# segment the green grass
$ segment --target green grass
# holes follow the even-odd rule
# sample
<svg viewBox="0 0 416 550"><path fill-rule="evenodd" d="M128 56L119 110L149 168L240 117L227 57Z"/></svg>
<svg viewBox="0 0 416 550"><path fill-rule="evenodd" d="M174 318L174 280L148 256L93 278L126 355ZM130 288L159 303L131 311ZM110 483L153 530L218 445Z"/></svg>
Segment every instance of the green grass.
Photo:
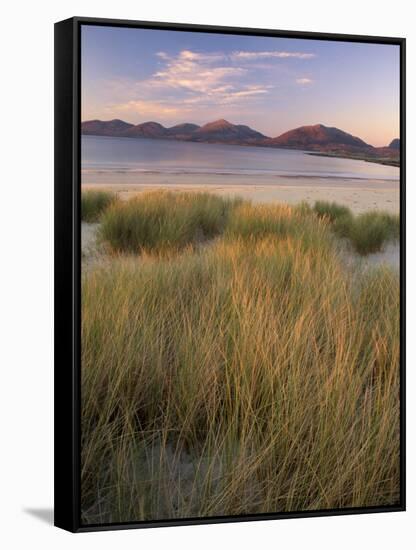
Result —
<svg viewBox="0 0 416 550"><path fill-rule="evenodd" d="M212 238L222 232L227 222L228 215L233 207L238 204L238 200L225 199L208 193L175 193L162 191L158 192L145 193L130 201L116 204L106 211L102 219L101 234L102 239L109 243L112 249L118 252L138 253L144 251L161 253L178 251L189 245Z"/></svg>
<svg viewBox="0 0 416 550"><path fill-rule="evenodd" d="M330 224L336 236L347 239L357 253L364 255L380 251L386 242L399 238L400 226L399 217L381 212L370 212L354 216L348 208L336 203L317 201L312 209L305 204L294 207L282 205L256 205L236 199L226 199L207 193L187 193L157 192L145 193L127 202L115 201L112 194L92 191L82 194L82 217L87 221L101 221L100 236L115 251L133 253L149 252L158 254L173 253L223 234L228 238L256 239L269 235L284 237L289 234L300 235L305 244L320 233L304 230L315 223L313 213L322 221L321 232L324 224Z"/></svg>
<svg viewBox="0 0 416 550"><path fill-rule="evenodd" d="M333 202L331 203L323 201L317 201L314 205L313 209L319 217L329 219L329 221L333 223L342 218L351 218L352 214L349 208L346 207Z"/></svg>
<svg viewBox="0 0 416 550"><path fill-rule="evenodd" d="M82 192L81 197L81 220L90 223L100 221L100 218L110 205L116 202L116 197L113 193L91 190Z"/></svg>
<svg viewBox="0 0 416 550"><path fill-rule="evenodd" d="M93 523L386 505L399 501L399 364L400 342L399 281L396 273L383 268L351 274L341 262L330 222L302 208L252 206L242 204L223 207L221 216L215 215L211 235L224 233L204 248L179 247L183 240L164 236L178 234L170 219L159 235L139 242L143 249L167 243L181 254L132 256L114 255L110 264L84 272L82 285L82 521ZM184 206L159 195L164 208L135 201L131 208L151 219L149 212L177 220ZM207 196L198 202L201 212L207 212ZM194 199L182 197L189 207ZM223 202L215 202L215 213Z"/></svg>
<svg viewBox="0 0 416 550"><path fill-rule="evenodd" d="M399 239L400 233L400 217L383 212L368 212L354 216L349 209L335 203L330 203L322 201L315 202L313 211L321 218L329 220L335 233L339 236L349 240L356 252L362 255L365 255L381 251L386 242Z"/></svg>
<svg viewBox="0 0 416 550"><path fill-rule="evenodd" d="M365 255L371 253L380 251L386 242L400 238L400 223L399 216L394 216L381 212L368 212L356 216L349 233L349 237L354 247L359 254Z"/></svg>

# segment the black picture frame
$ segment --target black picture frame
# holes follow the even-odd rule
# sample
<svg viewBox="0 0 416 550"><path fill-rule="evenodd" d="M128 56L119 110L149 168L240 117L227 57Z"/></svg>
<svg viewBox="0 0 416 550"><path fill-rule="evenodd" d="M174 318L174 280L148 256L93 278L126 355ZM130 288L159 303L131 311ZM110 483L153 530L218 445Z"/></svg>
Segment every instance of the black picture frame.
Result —
<svg viewBox="0 0 416 550"><path fill-rule="evenodd" d="M55 372L55 480L55 525L71 532L77 532L249 521L401 511L405 511L406 473L405 452L406 448L405 429L405 347L406 341L405 312L406 212L405 184L406 170L406 132L405 121L406 103L405 56L406 42L404 38L320 33L169 23L120 20L80 17L74 17L55 24ZM401 350L400 373L400 407L401 411L400 450L401 471L400 488L401 497L398 505L377 507L272 513L241 516L212 517L89 525L82 525L80 517L80 409L81 398L80 375L80 326L81 322L80 299L80 246L80 90L80 29L82 25L108 26L205 33L215 33L303 39L400 45L400 140L401 146L400 183L400 259L401 309L400 340Z"/></svg>

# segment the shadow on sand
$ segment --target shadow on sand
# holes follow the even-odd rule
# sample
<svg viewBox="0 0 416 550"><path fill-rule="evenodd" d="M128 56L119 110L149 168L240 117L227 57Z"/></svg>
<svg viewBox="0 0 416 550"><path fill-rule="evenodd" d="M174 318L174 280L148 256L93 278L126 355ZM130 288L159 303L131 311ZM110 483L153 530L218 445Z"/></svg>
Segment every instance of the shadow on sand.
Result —
<svg viewBox="0 0 416 550"><path fill-rule="evenodd" d="M24 512L36 518L41 521L50 525L53 525L54 516L53 509L51 508L25 508Z"/></svg>

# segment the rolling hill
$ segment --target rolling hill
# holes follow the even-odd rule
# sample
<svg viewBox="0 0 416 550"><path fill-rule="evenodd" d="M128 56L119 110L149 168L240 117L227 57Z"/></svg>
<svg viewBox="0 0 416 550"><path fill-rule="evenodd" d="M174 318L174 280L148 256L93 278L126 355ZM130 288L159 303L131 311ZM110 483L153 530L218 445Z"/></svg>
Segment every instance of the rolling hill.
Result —
<svg viewBox="0 0 416 550"><path fill-rule="evenodd" d="M391 142L388 146L388 148L396 150L400 150L400 139L396 138L391 141Z"/></svg>
<svg viewBox="0 0 416 550"><path fill-rule="evenodd" d="M276 138L271 138L268 143L271 146L283 147L308 150L331 151L350 149L368 149L373 147L361 139L339 129L334 127L327 127L321 124L310 126L302 126L284 133Z"/></svg>
<svg viewBox="0 0 416 550"><path fill-rule="evenodd" d="M269 138L245 125L235 125L223 119L208 123L202 126L190 123L179 124L172 127L167 128L160 124L152 121L134 125L115 119L117 120L105 121L94 120L83 122L81 126L81 134L90 135L139 138L166 139L175 139L189 141L216 143L242 144L259 143Z"/></svg>
<svg viewBox="0 0 416 550"><path fill-rule="evenodd" d="M118 119L108 121L94 120L85 121L81 123L81 133L85 135L94 135L103 136L120 137L124 135L126 131L135 126L134 125L123 121Z"/></svg>
<svg viewBox="0 0 416 550"><path fill-rule="evenodd" d="M216 121L208 123L194 131L192 134L192 140L195 141L210 142L233 143L239 144L240 143L246 144L258 142L269 139L261 133L256 131L245 125L235 125L223 119L221 119Z"/></svg>

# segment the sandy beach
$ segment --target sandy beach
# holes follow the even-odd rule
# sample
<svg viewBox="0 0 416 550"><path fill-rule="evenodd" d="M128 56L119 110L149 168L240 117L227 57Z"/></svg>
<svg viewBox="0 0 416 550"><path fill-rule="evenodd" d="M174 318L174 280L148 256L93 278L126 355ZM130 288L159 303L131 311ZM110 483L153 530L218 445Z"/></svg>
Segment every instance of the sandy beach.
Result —
<svg viewBox="0 0 416 550"><path fill-rule="evenodd" d="M265 176L257 177L253 184L253 176L226 176L215 174L198 175L199 183L195 183L195 174L172 174L150 173L142 174L120 173L120 183L114 184L114 174L107 177L105 172L99 173L83 174L82 189L102 189L116 193L123 199L127 199L139 193L159 189L168 189L172 191L207 191L223 196L238 196L256 203L275 203L279 202L294 204L305 201L312 205L317 200L333 201L348 206L355 214L371 210L386 211L390 213L398 213L400 207L399 182L392 180L358 179L309 177L287 177ZM140 177L140 183L136 182Z"/></svg>

